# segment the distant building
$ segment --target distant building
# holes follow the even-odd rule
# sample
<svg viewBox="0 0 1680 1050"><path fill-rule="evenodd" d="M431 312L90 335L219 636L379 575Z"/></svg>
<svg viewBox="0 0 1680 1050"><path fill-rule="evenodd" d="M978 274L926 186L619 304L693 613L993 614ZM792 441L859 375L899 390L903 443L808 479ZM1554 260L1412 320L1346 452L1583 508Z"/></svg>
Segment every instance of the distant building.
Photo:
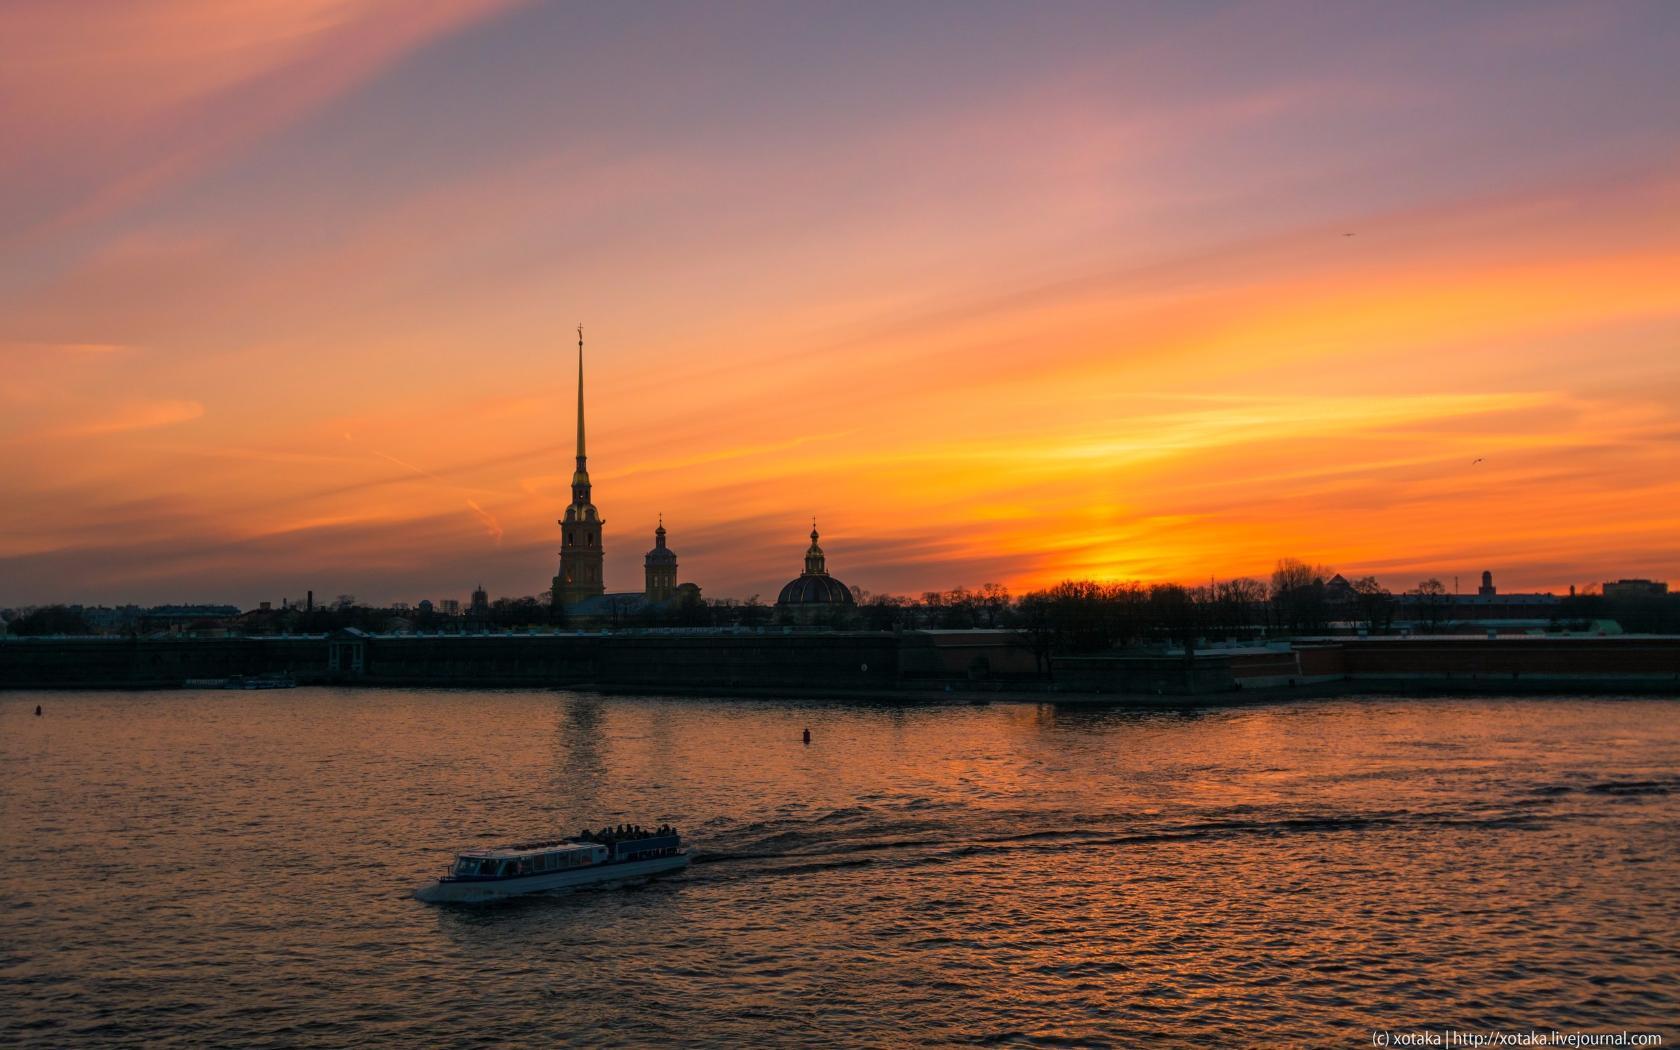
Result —
<svg viewBox="0 0 1680 1050"><path fill-rule="evenodd" d="M489 613L489 600L487 592L481 583L474 590L471 595L468 615L477 618L487 617Z"/></svg>
<svg viewBox="0 0 1680 1050"><path fill-rule="evenodd" d="M1602 586L1602 594L1607 599L1623 599L1660 596L1668 594L1669 588L1666 582L1643 579L1623 579L1613 582L1605 582Z"/></svg>
<svg viewBox="0 0 1680 1050"><path fill-rule="evenodd" d="M678 561L675 552L667 548L667 533L661 515L655 533L655 546L645 555L645 597L649 603L662 604L669 601L674 597L677 586Z"/></svg>
<svg viewBox="0 0 1680 1050"><path fill-rule="evenodd" d="M443 615L450 616L456 616L460 615L460 602L456 599L442 599L438 604L438 609Z"/></svg>
<svg viewBox="0 0 1680 1050"><path fill-rule="evenodd" d="M587 471L585 439L582 329L578 328L578 387L576 453L576 466L571 485L572 499L558 523L563 531L559 570L552 582L553 602L563 606L572 606L588 598L604 595L602 528L604 524L591 500L591 487Z"/></svg>
<svg viewBox="0 0 1680 1050"><path fill-rule="evenodd" d="M855 612L855 600L849 588L827 572L825 555L818 542L819 534L813 521L810 546L805 555L805 570L781 589L776 604L778 615L785 619L804 624L821 623Z"/></svg>
<svg viewBox="0 0 1680 1050"><path fill-rule="evenodd" d="M1399 619L1413 623L1432 622L1443 625L1521 627L1531 628L1547 625L1556 612L1561 599L1550 593L1500 593L1495 586L1491 572L1484 570L1476 594L1454 594L1440 599L1409 593L1398 596Z"/></svg>
<svg viewBox="0 0 1680 1050"><path fill-rule="evenodd" d="M141 631L174 630L208 631L221 627L239 615L240 611L236 606L216 604L168 605L155 606L143 612L138 620Z"/></svg>
<svg viewBox="0 0 1680 1050"><path fill-rule="evenodd" d="M417 606L419 612L423 614L431 614L434 608L433 603L428 599L422 599Z"/></svg>

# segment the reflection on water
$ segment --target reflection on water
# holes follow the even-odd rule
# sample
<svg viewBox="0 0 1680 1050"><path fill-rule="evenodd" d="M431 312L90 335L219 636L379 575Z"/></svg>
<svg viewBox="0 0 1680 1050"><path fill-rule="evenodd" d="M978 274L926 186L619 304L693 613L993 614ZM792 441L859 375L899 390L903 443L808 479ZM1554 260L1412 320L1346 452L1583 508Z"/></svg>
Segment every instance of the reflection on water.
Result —
<svg viewBox="0 0 1680 1050"><path fill-rule="evenodd" d="M603 732L602 700L591 694L571 695L563 705L560 721L558 759L553 765L556 775L553 791L555 799L563 799L572 806L572 813L589 816L604 810L598 791L605 778L609 760L607 752L610 742ZM605 821L586 822L586 826L599 828ZM567 834L574 833L568 824L561 829Z"/></svg>
<svg viewBox="0 0 1680 1050"><path fill-rule="evenodd" d="M9 1045L475 1043L878 1045L923 1041L1061 1043L1365 1044L1371 1029L1418 1026L1663 1028L1675 1016L1680 973L1680 707L1660 701L1496 700L1318 702L1182 714L1043 705L896 707L611 698L562 693L308 690L267 693L13 694L0 697L0 1037ZM427 907L405 897L458 847L626 821L680 824L700 853L688 874L637 890L592 892L468 910Z"/></svg>

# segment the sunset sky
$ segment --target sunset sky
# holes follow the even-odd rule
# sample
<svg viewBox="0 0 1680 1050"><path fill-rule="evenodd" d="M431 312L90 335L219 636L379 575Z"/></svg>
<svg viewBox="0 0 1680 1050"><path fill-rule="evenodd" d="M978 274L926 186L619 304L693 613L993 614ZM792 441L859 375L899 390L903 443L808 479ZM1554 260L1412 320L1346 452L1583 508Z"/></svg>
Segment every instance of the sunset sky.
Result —
<svg viewBox="0 0 1680 1050"><path fill-rule="evenodd" d="M271 600L348 592L368 601L539 593L555 573L574 434L575 323L586 325L591 474L606 529L608 589L637 590L660 511L687 579L713 597L772 596L798 570L814 514L835 575L872 591L911 592L998 580L1018 591L1069 576L1190 581L1265 573L1285 554L1404 587L1492 570L1502 589L1559 589L1627 576L1680 578L1680 3L576 4L482 0L113 0L0 4L0 604Z"/></svg>

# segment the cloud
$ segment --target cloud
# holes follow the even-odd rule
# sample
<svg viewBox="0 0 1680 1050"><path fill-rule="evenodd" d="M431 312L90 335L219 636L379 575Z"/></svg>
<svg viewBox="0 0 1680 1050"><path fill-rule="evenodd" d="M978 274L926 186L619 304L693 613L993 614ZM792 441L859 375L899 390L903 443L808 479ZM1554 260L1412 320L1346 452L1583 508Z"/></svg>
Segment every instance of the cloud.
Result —
<svg viewBox="0 0 1680 1050"><path fill-rule="evenodd" d="M0 12L0 65L0 94L16 98L51 96L53 104L0 110L0 129L17 149L32 148L37 161L21 176L39 194L52 196L58 206L29 216L0 214L0 230L20 222L36 234L64 232L68 227L111 216L202 174L329 103L414 50L510 6L513 0L351 0L288 0L260 7L199 2L173 5L48 5Z"/></svg>
<svg viewBox="0 0 1680 1050"><path fill-rule="evenodd" d="M42 355L112 355L133 352L137 347L118 343L35 341L0 342L0 355L16 355L24 357L32 357Z"/></svg>
<svg viewBox="0 0 1680 1050"><path fill-rule="evenodd" d="M475 500L467 499L466 504L478 518L485 528L487 534L499 545L502 540L505 532L495 517L485 510Z"/></svg>
<svg viewBox="0 0 1680 1050"><path fill-rule="evenodd" d="M58 428L49 436L62 437L95 437L130 431L170 426L199 419L206 413L203 405L195 401L157 401L128 404L98 418Z"/></svg>

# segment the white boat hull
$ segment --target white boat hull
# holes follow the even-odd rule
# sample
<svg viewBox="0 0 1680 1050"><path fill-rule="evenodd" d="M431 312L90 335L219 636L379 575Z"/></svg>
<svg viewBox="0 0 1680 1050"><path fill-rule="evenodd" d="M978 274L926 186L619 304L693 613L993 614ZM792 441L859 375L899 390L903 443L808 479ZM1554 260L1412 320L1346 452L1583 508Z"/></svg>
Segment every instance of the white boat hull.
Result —
<svg viewBox="0 0 1680 1050"><path fill-rule="evenodd" d="M413 894L415 898L428 903L480 903L530 894L564 892L583 887L641 881L687 867L690 857L685 853L642 860L607 864L500 879L450 881L434 880L416 889Z"/></svg>

